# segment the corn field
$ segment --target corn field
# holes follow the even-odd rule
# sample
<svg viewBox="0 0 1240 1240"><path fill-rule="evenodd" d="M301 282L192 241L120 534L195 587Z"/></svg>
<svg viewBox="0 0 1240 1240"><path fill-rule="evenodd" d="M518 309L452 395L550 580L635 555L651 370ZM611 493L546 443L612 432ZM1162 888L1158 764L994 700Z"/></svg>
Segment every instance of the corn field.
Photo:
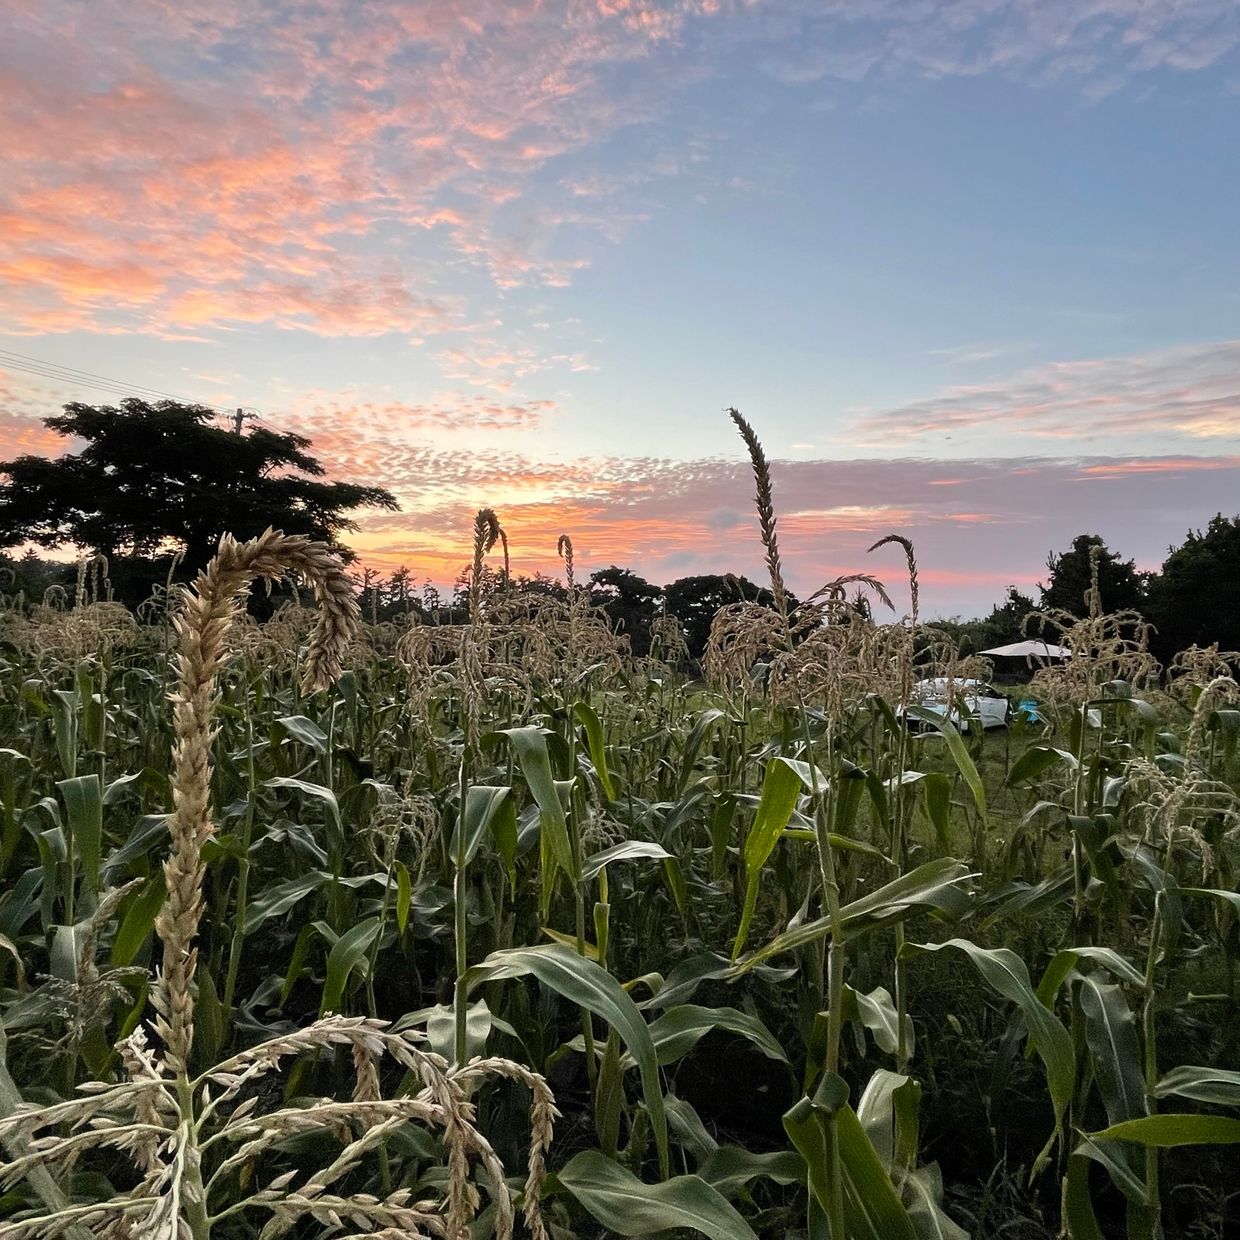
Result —
<svg viewBox="0 0 1240 1240"><path fill-rule="evenodd" d="M794 605L785 586L774 491L757 434L731 410L754 465L757 517L774 606L740 602L719 611L701 669L689 666L677 622L661 618L650 655L636 660L575 583L571 537L561 538L568 600L510 592L501 514L483 508L461 542L470 563L467 624L366 624L344 571L322 547L273 532L243 543L228 538L196 582L163 591L135 616L107 599L100 565L84 566L78 596L5 610L0 630L0 1237L499 1236L687 1235L882 1240L976 1237L1220 1237L1240 1234L1240 899L1236 882L1240 707L1233 654L1195 649L1158 668L1136 616L1108 613L1095 585L1086 619L1048 618L1073 658L1029 673L1047 727L1017 722L997 737L917 707L916 681L978 675L919 614L916 553L902 537L878 538L868 565ZM250 586L295 574L307 595L263 625L244 614Z"/></svg>

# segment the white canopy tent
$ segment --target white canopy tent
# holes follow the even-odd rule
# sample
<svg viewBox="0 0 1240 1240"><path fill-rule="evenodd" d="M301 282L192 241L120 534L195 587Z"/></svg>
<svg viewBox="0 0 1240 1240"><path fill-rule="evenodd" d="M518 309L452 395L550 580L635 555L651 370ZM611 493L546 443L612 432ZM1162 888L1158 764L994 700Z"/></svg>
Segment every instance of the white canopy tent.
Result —
<svg viewBox="0 0 1240 1240"><path fill-rule="evenodd" d="M1054 661L1071 658L1071 651L1066 647L1045 642L1041 640L1026 640L986 650L979 652L983 655L1004 658L1030 658Z"/></svg>

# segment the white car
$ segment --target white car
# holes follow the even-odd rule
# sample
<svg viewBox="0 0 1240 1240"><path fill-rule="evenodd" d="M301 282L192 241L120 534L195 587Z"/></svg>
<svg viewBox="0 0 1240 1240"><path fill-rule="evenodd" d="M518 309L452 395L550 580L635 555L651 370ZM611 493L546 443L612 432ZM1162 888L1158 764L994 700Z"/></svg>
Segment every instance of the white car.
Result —
<svg viewBox="0 0 1240 1240"><path fill-rule="evenodd" d="M977 679L962 679L936 678L919 681L914 688L913 703L921 709L948 719L959 727L976 719L986 730L1007 726L1010 717L1011 705L1009 699L992 685ZM917 727L929 726L910 716L910 725Z"/></svg>

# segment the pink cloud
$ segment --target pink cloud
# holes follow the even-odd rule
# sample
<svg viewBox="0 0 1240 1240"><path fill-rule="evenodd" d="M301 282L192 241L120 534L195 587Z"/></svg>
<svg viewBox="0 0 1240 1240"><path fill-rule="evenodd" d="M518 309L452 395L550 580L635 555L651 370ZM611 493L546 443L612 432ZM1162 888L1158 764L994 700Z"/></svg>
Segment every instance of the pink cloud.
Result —
<svg viewBox="0 0 1240 1240"><path fill-rule="evenodd" d="M962 430L1054 440L1131 442L1134 436L1174 436L1195 441L1240 439L1240 339L1154 351L1140 355L1053 363L1025 370L1002 382L951 387L932 398L876 413L863 420L862 442L885 442L893 435L916 439Z"/></svg>
<svg viewBox="0 0 1240 1240"><path fill-rule="evenodd" d="M987 611L1010 582L1029 590L1044 576L1047 553L1066 548L1079 532L1099 532L1113 548L1145 565L1158 565L1169 546L1219 510L1231 512L1240 489L1240 456L1217 458L976 459L960 462L918 460L782 461L773 463L780 544L792 588L805 593L842 572L875 571L898 591L903 581L902 565L866 553L873 541L893 531L911 537L918 549L927 615ZM713 458L692 461L637 458L549 460L485 448L462 455L422 447L396 454L372 447L374 462L387 470L358 480L385 481L409 500L406 512L365 517L357 545L365 557L388 569L401 563L443 582L451 579L465 561L471 515L482 504L495 505L508 531L518 571L556 572L555 540L560 532L572 533L582 569L626 564L659 583L696 572L741 572L760 579L763 553L751 504L752 480L746 462ZM1160 476L1157 490L1149 487L1151 473Z"/></svg>
<svg viewBox="0 0 1240 1240"><path fill-rule="evenodd" d="M561 226L552 214L516 235L497 223L495 211L523 190L542 166L660 108L655 98L621 102L602 79L607 66L639 60L717 7L708 3L602 5L453 0L436 5L292 3L278 10L237 3L212 4L207 12L187 12L160 0L104 0L86 7L51 2L16 10L0 63L0 156L7 171L0 194L0 306L18 331L90 326L175 334L240 324L271 323L332 335L439 332L461 326L435 286L463 261L502 289L528 284L562 288L588 263L587 255L555 252L550 239ZM432 228L445 239L430 256L411 237ZM384 245L364 243L383 228Z"/></svg>
<svg viewBox="0 0 1240 1240"><path fill-rule="evenodd" d="M353 543L365 561L387 570L405 563L418 575L450 583L465 561L472 515L484 504L497 508L509 534L517 571L557 572L556 540L562 531L573 535L582 572L618 562L660 583L697 572L740 572L757 579L764 573L750 468L737 452L697 459L556 456L519 433L545 427L560 411L552 399L511 401L475 391L447 392L423 402L360 389L302 393L269 411L273 429L306 433L333 478L390 488L401 498L403 511L363 513ZM1169 456L931 460L773 460L780 543L789 582L801 594L842 573L876 571L899 595L904 573L898 558L866 549L888 532L910 536L918 550L925 614L985 612L1009 582L1030 590L1043 575L1047 552L1065 549L1079 532L1100 533L1112 548L1146 566L1158 566L1167 548L1218 511L1233 513L1240 490L1240 456ZM65 394L31 389L0 373L0 436L18 452L59 453L66 445L38 422ZM721 427L720 446L731 446Z"/></svg>

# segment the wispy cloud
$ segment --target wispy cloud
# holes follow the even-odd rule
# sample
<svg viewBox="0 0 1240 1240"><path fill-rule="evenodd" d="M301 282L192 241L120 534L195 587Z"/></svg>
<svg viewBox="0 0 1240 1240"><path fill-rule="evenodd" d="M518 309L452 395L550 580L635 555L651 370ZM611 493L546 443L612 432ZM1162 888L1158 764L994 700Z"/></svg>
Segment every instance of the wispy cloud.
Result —
<svg viewBox="0 0 1240 1240"><path fill-rule="evenodd" d="M649 215L653 204L614 200L693 167L707 127L691 120L654 142L591 167L592 155L617 135L664 119L690 85L725 71L738 48L784 82L922 79L989 74L1113 86L1156 69L1199 70L1232 53L1240 39L1240 14L1230 0L1153 4L1141 0L946 0L933 4L878 0L826 5L813 0L443 0L421 5L382 0L290 0L277 6L229 0L187 7L164 0L9 0L0 59L0 302L8 329L34 333L80 329L141 331L179 337L263 323L330 335L443 335L475 324L480 294L570 284L592 261L591 234L615 240Z"/></svg>
<svg viewBox="0 0 1240 1240"><path fill-rule="evenodd" d="M1138 438L1169 437L1198 442L1240 440L1240 341L1234 340L1162 350L1131 356L1054 363L1025 370L1003 382L951 387L934 397L870 415L863 420L857 439L864 443L889 442L892 435L915 439L942 436L958 430L977 430L988 435L1099 444L1120 448Z"/></svg>
<svg viewBox="0 0 1240 1240"><path fill-rule="evenodd" d="M1193 3L1149 3L1145 0L947 0L931 4L911 4L901 0L853 0L845 6L802 1L768 6L763 15L770 45L758 61L770 76L793 85L829 78L848 81L915 75L936 78L1000 74L1035 83L1066 79L1077 83L1085 98L1098 99L1157 69L1195 71L1216 63L1240 46L1240 16L1229 0L1199 0Z"/></svg>
<svg viewBox="0 0 1240 1240"><path fill-rule="evenodd" d="M0 59L0 155L7 171L0 201L0 288L9 327L30 332L114 327L168 334L266 322L332 335L433 334L466 326L461 300L443 295L444 282L465 268L500 290L526 285L563 286L588 262L588 254L557 252L556 236L566 224L615 231L616 210L528 213L516 228L503 211L548 163L658 112L669 91L636 72L624 87L607 80L610 67L641 64L693 21L709 20L718 6L709 0L552 5L463 0L427 5L292 2L281 7L220 2L190 10L158 0L103 0L90 6L51 0L43 5L11 5Z"/></svg>

